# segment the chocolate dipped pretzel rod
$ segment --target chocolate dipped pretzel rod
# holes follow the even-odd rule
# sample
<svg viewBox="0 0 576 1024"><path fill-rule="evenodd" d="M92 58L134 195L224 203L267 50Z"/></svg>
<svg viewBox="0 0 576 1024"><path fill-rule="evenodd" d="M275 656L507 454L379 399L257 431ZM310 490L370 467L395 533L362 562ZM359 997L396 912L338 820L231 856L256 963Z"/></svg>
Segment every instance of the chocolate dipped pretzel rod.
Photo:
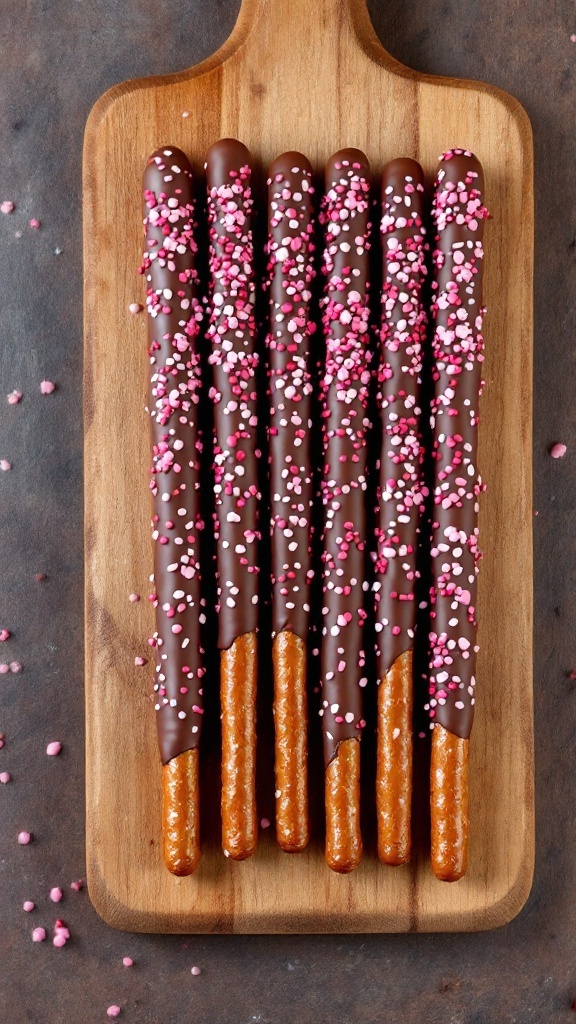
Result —
<svg viewBox="0 0 576 1024"><path fill-rule="evenodd" d="M363 628L365 613L363 606L364 576L367 406L370 376L369 366L368 289L370 233L369 212L369 165L364 153L354 149L339 150L328 162L325 175L326 190L320 218L325 228L323 267L326 278L322 321L326 339L326 362L322 388L325 441L325 460L321 489L324 508L323 573L323 615L321 664L323 695L321 712L325 755L326 861L334 871L347 872L358 866L363 852L360 825L360 735L364 726L362 688L366 685Z"/></svg>
<svg viewBox="0 0 576 1024"><path fill-rule="evenodd" d="M307 641L310 615L312 478L309 441L311 418L310 338L316 327L310 317L311 284L314 278L313 203L312 169L308 160L300 153L290 151L278 157L270 167L268 182L270 305L270 328L268 339L271 405L269 439L271 510L272 600L276 802L276 833L279 846L288 853L304 849L309 842L307 752Z"/></svg>
<svg viewBox="0 0 576 1024"><path fill-rule="evenodd" d="M199 502L199 460L201 441L196 418L201 380L197 340L203 314L198 295L192 171L187 157L175 147L167 146L156 150L147 161L143 181L143 204L145 243L141 272L145 277L151 376L148 396L153 452L150 486L153 498L153 523L156 630L151 642L156 651L156 680L155 685L158 737L163 769L163 829L165 865L177 876L193 873L200 855L199 802L199 745L202 716L202 654L200 627L205 615L200 590L199 535L203 527Z"/></svg>
<svg viewBox="0 0 576 1024"><path fill-rule="evenodd" d="M482 272L484 219L489 215L483 203L483 171L478 159L467 150L453 149L441 158L434 191L433 216L435 230L433 318L434 397L432 404L435 470L432 546L434 579L430 646L431 650L429 710L433 725L431 774L431 845L433 873L442 880L455 881L466 872L468 836L468 751L473 717L477 643L476 605L478 562L478 500L483 487L477 467L478 409L482 386L483 337Z"/></svg>
<svg viewBox="0 0 576 1024"><path fill-rule="evenodd" d="M222 768L222 844L225 855L243 861L255 851L257 840L257 816L255 795L258 589L258 509L259 501L256 436L257 422L257 371L256 328L254 311L255 287L251 218L252 206L250 155L245 146L233 139L224 139L211 146L206 159L208 198L210 294L210 320L208 332L212 347L209 360L213 367L213 397L215 425L215 522L219 599L219 646L221 650Z"/></svg>
<svg viewBox="0 0 576 1024"><path fill-rule="evenodd" d="M377 552L375 576L378 695L377 771L376 788L379 860L392 865L404 864L410 859L411 835L413 673L413 654L416 618L416 554L421 504L427 492L422 480L422 447L419 429L422 358L426 332L426 319L422 291L425 276L424 177L421 166L413 160L400 158L389 163L383 171L381 196L382 208L381 230L383 267L378 394L382 423L382 442L377 500Z"/></svg>

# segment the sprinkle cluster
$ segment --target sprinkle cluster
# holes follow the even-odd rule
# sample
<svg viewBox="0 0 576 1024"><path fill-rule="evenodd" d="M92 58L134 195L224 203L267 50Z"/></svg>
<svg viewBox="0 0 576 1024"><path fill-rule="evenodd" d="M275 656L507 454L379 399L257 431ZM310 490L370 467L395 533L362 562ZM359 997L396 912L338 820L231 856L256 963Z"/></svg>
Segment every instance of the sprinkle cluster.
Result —
<svg viewBox="0 0 576 1024"><path fill-rule="evenodd" d="M196 422L202 373L196 344L204 311L196 295L197 285L194 209L191 193L191 170L183 165L182 155L166 148L152 157L144 177L162 181L159 189L144 188L146 246L141 270L146 280L146 307L149 319L150 413L154 441L150 487L153 498L152 536L155 544L155 592L150 596L156 610L156 630L149 642L156 651L155 709L163 714L159 724L166 739L176 731L181 736L178 746L184 750L199 743L203 670L199 626L204 621L203 600L200 596L199 545L203 526L199 506L199 478L201 439ZM165 748L162 760L169 759ZM172 748L171 755L181 752Z"/></svg>
<svg viewBox="0 0 576 1024"><path fill-rule="evenodd" d="M433 256L436 278L432 311L435 321L433 344L435 395L433 402L435 477L432 549L435 573L432 615L429 716L459 735L467 736L471 726L474 701L476 638L476 582L479 558L477 516L479 495L484 487L476 465L477 447L478 401L482 390L481 367L483 359L481 280L483 220L489 216L482 200L479 164L468 150L452 150L443 156L435 188L433 218L436 231L436 246Z"/></svg>
<svg viewBox="0 0 576 1024"><path fill-rule="evenodd" d="M344 157L333 162L334 176L322 204L321 222L325 228L323 268L326 279L322 320L326 341L325 371L321 387L324 423L325 461L321 490L324 509L322 671L324 698L320 712L323 722L326 761L332 759L341 740L356 735L363 726L361 688L368 682L362 673L365 663L362 636L365 613L363 606L365 541L366 436L369 425L367 414L370 378L369 357L368 253L370 248L369 191L366 163Z"/></svg>
<svg viewBox="0 0 576 1024"><path fill-rule="evenodd" d="M209 360L214 369L214 385L211 390L215 419L214 465L215 469L215 534L218 541L219 647L229 648L236 637L257 628L258 575L258 508L261 498L257 481L257 460L261 455L255 447L257 423L257 383L258 353L256 349L255 292L253 261L251 172L248 163L228 170L227 180L208 188L208 216L210 245L209 264L211 279L210 314L208 333L212 348Z"/></svg>
<svg viewBox="0 0 576 1024"><path fill-rule="evenodd" d="M423 187L421 167L411 161L397 161L407 166L410 172L397 175L394 163L383 179L381 231L383 258L383 283L381 297L380 359L378 370L378 400L382 422L382 439L379 482L377 490L376 560L375 564L376 646L380 679L399 655L413 646L416 617L414 586L418 573L416 566L416 546L421 508L427 491L422 479L423 449L419 430L422 359L426 333L426 314L423 304L422 288L427 271L425 263L425 229L423 223Z"/></svg>
<svg viewBox="0 0 576 1024"><path fill-rule="evenodd" d="M313 572L311 568L311 539L312 477L310 461L309 433L312 427L311 412L310 338L316 327L310 316L311 285L314 278L313 197L312 174L307 161L302 160L299 164L275 173L269 180L269 212L268 271L270 279L270 330L268 335L270 400L269 456L270 464L273 612L273 629L275 633L290 627L303 639L307 640L309 617L309 587Z"/></svg>

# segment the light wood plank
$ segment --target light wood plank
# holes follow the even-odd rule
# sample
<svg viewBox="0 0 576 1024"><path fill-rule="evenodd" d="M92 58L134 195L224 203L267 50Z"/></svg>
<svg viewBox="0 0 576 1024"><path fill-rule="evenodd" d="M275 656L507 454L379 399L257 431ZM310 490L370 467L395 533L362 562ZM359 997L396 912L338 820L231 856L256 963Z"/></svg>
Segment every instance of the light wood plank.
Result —
<svg viewBox="0 0 576 1024"><path fill-rule="evenodd" d="M87 830L89 889L97 910L113 926L133 930L189 932L311 932L475 930L501 925L517 913L529 893L533 869L532 582L531 429L533 193L532 142L528 119L515 100L489 85L423 76L401 66L384 51L374 33L363 0L245 0L232 37L206 62L178 75L126 83L111 90L94 106L86 130L84 158ZM255 857L240 865L224 860L217 843L204 844L201 866L192 878L174 879L162 866L160 838L160 776L148 669L134 668L134 657L151 631L153 614L147 600L129 606L129 591L147 594L151 557L147 479L148 425L144 412L146 373L144 317L129 316L128 304L143 297L136 271L141 249L140 184L145 158L157 145L170 142L186 150L199 173L207 147L224 134L242 138L262 168L284 149L301 149L319 170L330 153L347 144L365 150L376 175L391 156L406 155L419 159L431 177L440 152L453 145L470 146L484 163L491 220L486 230L486 381L482 410L480 466L488 486L481 510L482 567L479 600L481 654L478 669L478 708L471 749L471 862L465 879L450 886L435 880L423 849L406 868L384 869L370 850L355 873L341 878L326 869L318 842L302 855L287 857L276 848L271 831L263 836Z"/></svg>

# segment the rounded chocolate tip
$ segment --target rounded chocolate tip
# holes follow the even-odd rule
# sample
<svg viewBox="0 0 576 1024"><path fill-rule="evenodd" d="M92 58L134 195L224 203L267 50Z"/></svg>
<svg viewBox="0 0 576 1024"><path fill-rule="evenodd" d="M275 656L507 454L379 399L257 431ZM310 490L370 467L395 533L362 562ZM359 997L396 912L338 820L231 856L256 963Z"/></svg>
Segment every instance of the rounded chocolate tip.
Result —
<svg viewBox="0 0 576 1024"><path fill-rule="evenodd" d="M464 182L468 173L472 172L475 176L470 185L483 192L484 187L484 174L482 165L476 155L469 150L459 148L455 148L444 153L439 162L439 169L444 170L447 181Z"/></svg>
<svg viewBox="0 0 576 1024"><path fill-rule="evenodd" d="M403 157L392 160L385 165L382 175L382 198L385 199L385 190L391 186L395 187L400 186L404 189L407 178L411 178L414 185L424 185L424 173L422 167L417 161L410 158Z"/></svg>
<svg viewBox="0 0 576 1024"><path fill-rule="evenodd" d="M361 150L353 148L345 148L338 151L330 157L326 164L325 175L326 188L329 188L342 178L342 169L352 166L366 178L370 172L370 165L367 157Z"/></svg>
<svg viewBox="0 0 576 1024"><path fill-rule="evenodd" d="M209 148L206 157L206 170L208 187L217 187L228 181L230 171L239 169L247 164L251 166L251 155L246 146L238 140L230 138L226 138L218 141Z"/></svg>
<svg viewBox="0 0 576 1024"><path fill-rule="evenodd" d="M278 156L269 167L268 176L271 180L277 175L282 175L287 177L293 173L301 172L312 173L312 168L309 160L301 153L297 151L288 151Z"/></svg>
<svg viewBox="0 0 576 1024"><path fill-rule="evenodd" d="M184 152L176 146L170 145L164 145L156 148L153 153L149 156L146 162L146 167L150 166L152 163L157 164L159 159L166 164L177 162L178 166L190 167L190 161Z"/></svg>

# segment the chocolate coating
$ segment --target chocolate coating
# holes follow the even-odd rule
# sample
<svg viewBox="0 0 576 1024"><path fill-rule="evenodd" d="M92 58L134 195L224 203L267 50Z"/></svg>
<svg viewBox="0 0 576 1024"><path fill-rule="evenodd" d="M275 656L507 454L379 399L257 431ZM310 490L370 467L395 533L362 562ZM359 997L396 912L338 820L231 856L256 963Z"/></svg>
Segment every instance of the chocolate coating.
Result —
<svg viewBox="0 0 576 1024"><path fill-rule="evenodd" d="M278 157L269 169L268 185L270 308L270 329L267 341L269 357L270 411L269 446L271 520L272 598L272 626L274 635L285 629L293 630L303 641L307 641L310 615L309 592L312 575L311 560L311 540L312 476L310 460L311 401L310 340L316 328L310 316L311 285L314 278L313 202L312 167L301 153L287 152Z"/></svg>
<svg viewBox="0 0 576 1024"><path fill-rule="evenodd" d="M245 146L233 139L222 139L209 149L206 161L208 198L210 293L210 319L208 333L212 348L209 360L213 368L212 396L215 422L215 483L217 558L219 594L219 648L228 649L237 637L256 630L258 621L258 507L260 500L257 465L260 454L256 446L257 416L257 372L256 327L254 311L255 287L251 218L252 206L250 155Z"/></svg>
<svg viewBox="0 0 576 1024"><path fill-rule="evenodd" d="M326 190L320 218L326 232L322 266L326 277L322 321L326 339L326 365L321 388L323 404L325 459L321 489L324 511L323 560L323 615L321 664L323 695L321 712L326 765L333 759L343 739L358 739L364 726L362 688L366 683L363 642L366 521L365 510L367 406L370 380L368 306L370 229L369 163L361 151L348 149L333 155L326 168Z"/></svg>
<svg viewBox="0 0 576 1024"><path fill-rule="evenodd" d="M380 355L378 374L378 401L382 422L382 440L379 483L377 490L377 551L374 586L376 601L376 645L379 682L402 653L413 649L417 612L415 595L417 538L422 504L428 492L422 480L422 444L419 429L423 347L425 343L427 321L422 292L425 277L424 176L421 166L415 160L400 158L388 163L383 172L381 198L382 208L381 231L383 271L381 302Z"/></svg>
<svg viewBox="0 0 576 1024"><path fill-rule="evenodd" d="M159 745L163 763L199 745L202 716L202 651L200 629L204 616L198 556L202 523L199 500L199 463L201 440L196 417L201 379L197 341L203 311L197 295L196 247L191 165L185 155L173 146L164 146L154 152L147 162L143 179L143 205L145 244L141 272L145 276L151 378L148 398L153 448L152 472L154 563L156 630L151 641L156 650L156 707Z"/></svg>
<svg viewBox="0 0 576 1024"><path fill-rule="evenodd" d="M435 276L432 309L434 320L434 396L431 409L434 432L435 479L431 553L434 573L431 620L430 717L449 731L463 738L469 737L473 720L476 652L476 602L479 553L477 515L482 482L477 467L478 408L482 385L483 337L482 275L484 219L489 215L482 201L484 184L481 164L469 151L453 150L442 157L435 187L433 213L436 235L434 257Z"/></svg>

